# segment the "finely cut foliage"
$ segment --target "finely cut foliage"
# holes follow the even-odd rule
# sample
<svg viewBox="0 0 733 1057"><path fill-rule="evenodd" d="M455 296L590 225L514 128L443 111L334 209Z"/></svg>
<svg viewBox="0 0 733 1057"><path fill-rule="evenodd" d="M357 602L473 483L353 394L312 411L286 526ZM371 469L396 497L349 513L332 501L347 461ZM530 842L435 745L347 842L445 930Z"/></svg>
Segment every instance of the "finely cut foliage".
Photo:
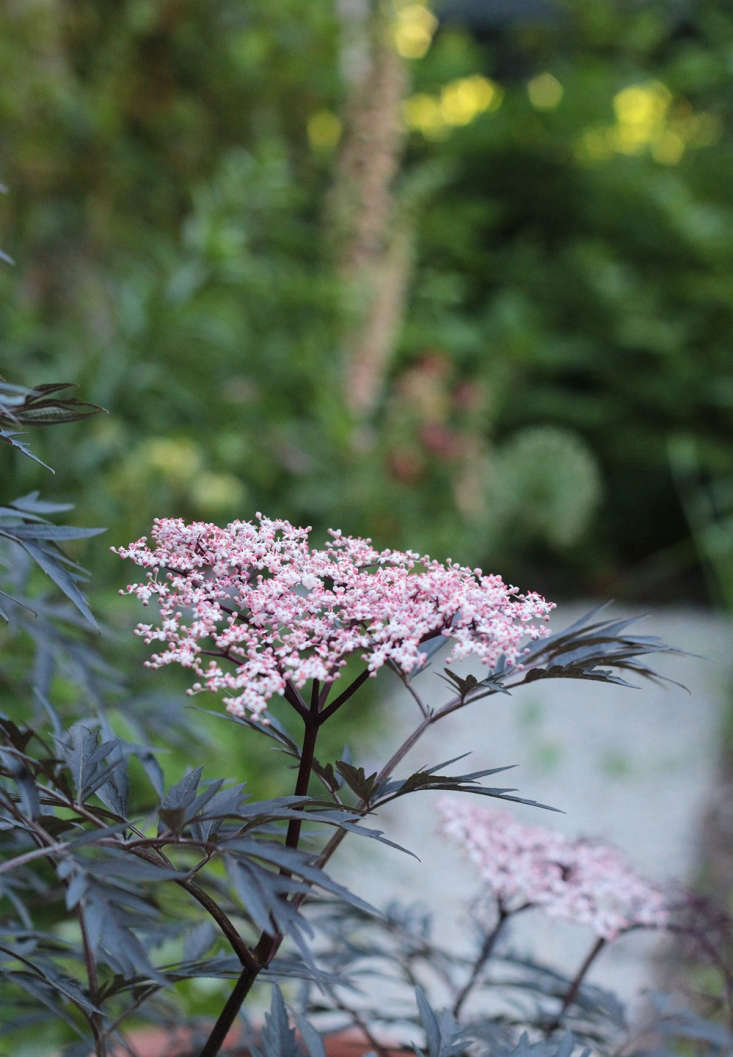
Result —
<svg viewBox="0 0 733 1057"><path fill-rule="evenodd" d="M199 522L187 524L180 519L155 520L152 548L145 537L115 552L148 570L144 581L126 587L146 604L153 596L160 606L160 624L140 624L136 631L146 641L166 644L148 663L154 668L175 662L193 670L200 678L190 690L224 691L226 708L234 714L261 717L271 696L284 693L289 683L300 689L311 678L330 686L353 654L361 657L372 676L383 666L392 665L408 676L427 662L421 645L441 636L452 641L447 663L474 655L490 669L503 657L506 666L521 664L524 641L548 634L544 625L554 605L535 593L523 594L500 578L447 561L443 563L410 551L376 550L368 539L351 538L333 529L323 550L309 546L309 530L257 514L257 522L235 521L223 528Z"/></svg>
<svg viewBox="0 0 733 1057"><path fill-rule="evenodd" d="M382 806L409 793L443 790L538 806L509 789L481 784L503 766L450 774L451 760L398 775L403 759L428 728L474 701L544 678L574 678L626 684L625 675L655 679L647 655L674 651L656 639L631 634L628 621L585 619L550 637L545 626L552 604L475 570L410 552L376 551L368 541L333 532L324 549L310 548L309 530L266 518L217 526L172 519L155 522L152 549L145 539L117 551L146 569L146 579L126 590L160 606L160 623L139 626L143 638L164 644L151 666L178 662L199 675L192 689L223 691L237 731L265 736L298 767L292 794L261 801L251 798L244 783L205 779L198 766L167 787L153 748L118 737L106 718L108 673L64 632L72 602L86 625L92 619L78 585L84 572L66 558L60 544L95 532L53 525L44 517L68 506L44 503L33 493L0 509L0 542L7 550L6 619L20 632L28 603L21 594L28 564L35 561L67 597L62 611L54 601L33 598L38 649L32 685L39 706L31 723L0 716L0 1038L49 1021L68 1032L63 1057L103 1057L129 1050L126 1028L135 1019L184 1030L192 1056L217 1057L253 985L262 980L273 985L270 1013L247 1047L257 1057L326 1057L322 1037L341 1026L357 1030L379 1057L388 1057L380 1038L403 1039L429 1057L580 1057L587 1052L640 1054L632 1038L625 1042L623 1012L617 1000L584 981L589 967L607 942L631 926L671 927L671 913L659 891L639 880L612 850L453 804L443 809L444 829L464 844L497 904L492 921L481 921L476 954L468 958L434 943L421 913L392 907L381 914L332 878L325 867L346 835L394 844L363 821ZM378 770L367 772L345 747L341 759L323 759L320 728L383 666L402 681L419 713L418 725ZM567 975L506 950L505 923L530 905L589 924L596 942L581 965ZM693 1040L700 1055L720 1057L730 1048L729 1034L720 1026L660 1006L658 1054L671 1057L677 1039ZM54 663L68 658L98 716L66 721L52 705ZM474 655L486 669L479 678L442 667L450 696L437 706L422 699L415 679L445 645L448 664ZM216 1021L188 1015L175 986L201 977L233 983ZM384 971L397 1000L388 1008L358 991L366 976ZM287 1005L274 980L300 981L300 997ZM490 996L496 1015L472 1015L470 997ZM265 712L273 694L292 708L284 722ZM450 1008L434 1006L434 973L443 981ZM352 657L364 666L356 676L343 670Z"/></svg>

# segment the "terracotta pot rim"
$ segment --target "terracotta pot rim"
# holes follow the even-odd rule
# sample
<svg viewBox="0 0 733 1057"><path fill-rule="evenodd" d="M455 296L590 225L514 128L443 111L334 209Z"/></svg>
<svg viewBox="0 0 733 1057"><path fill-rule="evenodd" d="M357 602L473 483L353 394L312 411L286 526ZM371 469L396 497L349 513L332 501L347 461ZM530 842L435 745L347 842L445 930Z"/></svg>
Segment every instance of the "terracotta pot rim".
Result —
<svg viewBox="0 0 733 1057"><path fill-rule="evenodd" d="M190 1033L180 1029L168 1032L158 1028L147 1028L130 1033L130 1040L141 1057L198 1057L189 1049ZM359 1029L351 1028L323 1037L327 1057L363 1057L374 1048ZM232 1051L231 1047L236 1046L242 1031L236 1029L229 1033L224 1045L228 1048L226 1057L250 1057L249 1052L243 1048ZM390 1046L385 1043L385 1051L388 1057L414 1057L414 1051L400 1046ZM109 1057L123 1057L124 1051L113 1050Z"/></svg>

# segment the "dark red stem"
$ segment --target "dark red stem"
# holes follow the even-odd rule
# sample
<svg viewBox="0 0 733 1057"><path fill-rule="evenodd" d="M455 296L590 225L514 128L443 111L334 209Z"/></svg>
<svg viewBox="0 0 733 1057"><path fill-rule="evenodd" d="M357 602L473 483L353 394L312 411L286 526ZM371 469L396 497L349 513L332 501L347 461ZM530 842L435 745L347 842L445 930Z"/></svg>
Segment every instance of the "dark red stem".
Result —
<svg viewBox="0 0 733 1057"><path fill-rule="evenodd" d="M605 937L599 937L589 952L572 981L570 986L564 997L561 1009L547 1027L548 1033L556 1030L560 1025L565 1014L575 999L582 983L593 962L606 943Z"/></svg>
<svg viewBox="0 0 733 1057"><path fill-rule="evenodd" d="M201 1052L199 1057L216 1057L237 1016L243 1002L260 972L265 968L274 957L284 938L276 931L272 933L263 932L253 952L254 964L243 969ZM294 792L297 797L307 795L314 758L320 719L318 712L318 693L316 689L311 698L311 708L303 715L305 728L297 779ZM290 819L284 844L290 848L297 848L302 824L301 819Z"/></svg>
<svg viewBox="0 0 733 1057"><path fill-rule="evenodd" d="M453 1016L457 1020L466 999L478 980L479 976L492 952L507 919L510 913L500 905L498 915L498 920L493 930L487 935L469 978L457 997L453 1007Z"/></svg>
<svg viewBox="0 0 733 1057"><path fill-rule="evenodd" d="M320 713L319 720L321 723L328 718L356 692L370 676L370 669L365 669L332 703Z"/></svg>

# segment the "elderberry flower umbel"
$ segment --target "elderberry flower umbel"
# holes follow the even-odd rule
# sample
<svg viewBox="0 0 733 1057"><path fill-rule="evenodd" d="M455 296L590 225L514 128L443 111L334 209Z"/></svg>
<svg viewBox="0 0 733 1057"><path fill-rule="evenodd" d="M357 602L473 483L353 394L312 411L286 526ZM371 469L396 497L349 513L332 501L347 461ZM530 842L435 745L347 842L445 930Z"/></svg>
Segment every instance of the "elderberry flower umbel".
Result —
<svg viewBox="0 0 733 1057"><path fill-rule="evenodd" d="M601 842L581 838L572 840L548 828L520 824L507 812L474 806L458 799L446 797L439 801L440 831L458 842L476 867L479 875L508 912L528 905L542 908L548 915L590 926L599 937L609 940L634 927L664 928L669 922L668 904L661 890L638 876L617 849Z"/></svg>
<svg viewBox="0 0 733 1057"><path fill-rule="evenodd" d="M147 643L162 642L164 647L147 662L152 668L174 663L193 670L199 678L189 691L225 692L224 705L234 714L262 717L269 699L291 685L299 688L312 678L332 684L351 655L360 656L371 675L388 663L407 675L426 662L420 645L440 635L453 641L447 663L472 655L491 668L503 654L508 665L519 665L525 641L543 636L552 605L536 593L521 594L498 576L410 552L374 549L370 540L345 536L334 529L322 550L309 546L309 530L257 514L256 522L235 521L224 527L178 519L155 519L150 547L146 537L113 551L147 570L144 582L129 585L124 593L135 594L145 605L154 597L161 611L159 624L139 624L136 631Z"/></svg>

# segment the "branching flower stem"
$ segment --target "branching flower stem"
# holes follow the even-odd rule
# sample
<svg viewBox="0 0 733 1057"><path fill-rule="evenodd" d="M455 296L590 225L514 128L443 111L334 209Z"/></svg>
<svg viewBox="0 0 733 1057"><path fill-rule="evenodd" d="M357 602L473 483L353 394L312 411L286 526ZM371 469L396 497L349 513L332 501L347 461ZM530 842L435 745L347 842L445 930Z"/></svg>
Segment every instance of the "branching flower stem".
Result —
<svg viewBox="0 0 733 1057"><path fill-rule="evenodd" d="M600 935L593 945L574 977L563 999L562 1006L558 1013L547 1026L546 1030L549 1035L560 1026L564 1016L577 996L582 983L591 966L606 944L606 939Z"/></svg>
<svg viewBox="0 0 733 1057"><path fill-rule="evenodd" d="M317 737L321 724L353 695L370 674L365 670L326 708L319 712L324 697L318 686L313 685L309 709L295 687L289 686L284 696L304 721L304 730L299 769L294 794L306 796L313 765ZM284 938L276 931L263 932L252 953L255 964L245 966L198 1057L216 1057L246 997L260 972L270 964ZM437 711L430 711L412 690L413 696L417 698L423 718L381 769L375 781L375 789L390 778L396 768L429 727L466 704L465 695L453 697ZM329 840L317 860L317 866L323 868L340 845L346 834L346 830L338 830ZM285 845L296 849L300 836L301 820L290 820L286 836ZM367 800L361 800L354 810L362 815L370 812L371 806ZM307 891L294 896L292 902L295 909L299 908L308 897Z"/></svg>
<svg viewBox="0 0 733 1057"><path fill-rule="evenodd" d="M268 966L280 947L283 937L275 930L263 933L254 949L250 950L236 928L219 906L193 878L181 878L176 881L212 916L237 955L244 968L201 1053L201 1057L215 1057L252 985L262 970ZM294 686L288 685L284 696L304 722L304 729L299 768L294 791L296 796L306 796L313 768L317 736L322 724L355 694L370 675L365 668L331 704L325 707L326 691L314 679L309 706ZM459 698L452 699L440 711L430 712L411 687L411 692L418 702L423 719L383 766L377 778L377 785L389 779L394 770L427 729L434 723L465 703ZM68 843L54 841L48 834L38 833L43 846L23 855L12 863L16 866L39 857L64 854ZM114 813L104 812L105 820L72 798L60 798L49 789L43 789L46 795L100 826L107 820L120 821ZM83 923L83 907L79 910L92 1002L97 990L96 967ZM148 861L172 865L160 847L143 847L144 836L138 833L141 846L128 849ZM106 1057L107 1035L96 1014L92 1026L97 1057ZM290 819L285 838L286 847L298 848L303 820ZM325 865L340 844L346 832L339 830L325 846L318 860L318 865ZM354 810L366 815L373 806L362 800ZM307 893L302 893L292 899L296 909L307 897Z"/></svg>
<svg viewBox="0 0 733 1057"><path fill-rule="evenodd" d="M323 722L327 719L353 695L369 677L371 673L368 669L364 669L364 671L326 708L320 713L319 722Z"/></svg>
<svg viewBox="0 0 733 1057"><path fill-rule="evenodd" d="M263 931L256 946L251 954L252 962L243 969L201 1052L200 1057L215 1057L219 1052L243 1002L260 972L266 967L275 956L284 938L275 928L271 933ZM306 796L313 767L317 737L322 721L319 711L320 696L318 686L314 684L311 696L310 708L306 708L304 701L293 687L292 694L298 698L297 706L287 694L286 699L290 702L304 721L304 730L300 761L294 792L295 796ZM298 848L302 823L301 819L291 819L288 825L285 840L286 848Z"/></svg>
<svg viewBox="0 0 733 1057"><path fill-rule="evenodd" d="M379 773L375 781L375 789L390 778L395 769L431 725L461 706L463 702L458 696L451 700L437 712L431 713L424 707L423 718L409 736L398 748ZM321 868L327 863L346 835L346 831L340 830L333 834L319 857L317 865ZM370 805L363 799L357 806L355 810L367 814ZM294 897L296 906L300 906L305 898L305 894Z"/></svg>
<svg viewBox="0 0 733 1057"><path fill-rule="evenodd" d="M427 710L422 700L412 686L408 677L403 673L399 667L390 661L389 667L397 676L401 681L408 692L416 703L424 718L427 714Z"/></svg>
<svg viewBox="0 0 733 1057"><path fill-rule="evenodd" d="M474 964L469 978L457 996L452 1011L453 1015L456 1021L466 1000L479 978L491 954L508 918L511 913L499 902L497 923L492 931L487 934L478 956Z"/></svg>
<svg viewBox="0 0 733 1057"><path fill-rule="evenodd" d="M314 688L310 709L304 717L304 735L299 768L294 791L295 796L303 796L307 795L315 754L315 747L319 729L321 725L318 714L318 697L317 688ZM302 819L291 819L288 825L285 841L286 848L297 848L299 841L302 823Z"/></svg>

